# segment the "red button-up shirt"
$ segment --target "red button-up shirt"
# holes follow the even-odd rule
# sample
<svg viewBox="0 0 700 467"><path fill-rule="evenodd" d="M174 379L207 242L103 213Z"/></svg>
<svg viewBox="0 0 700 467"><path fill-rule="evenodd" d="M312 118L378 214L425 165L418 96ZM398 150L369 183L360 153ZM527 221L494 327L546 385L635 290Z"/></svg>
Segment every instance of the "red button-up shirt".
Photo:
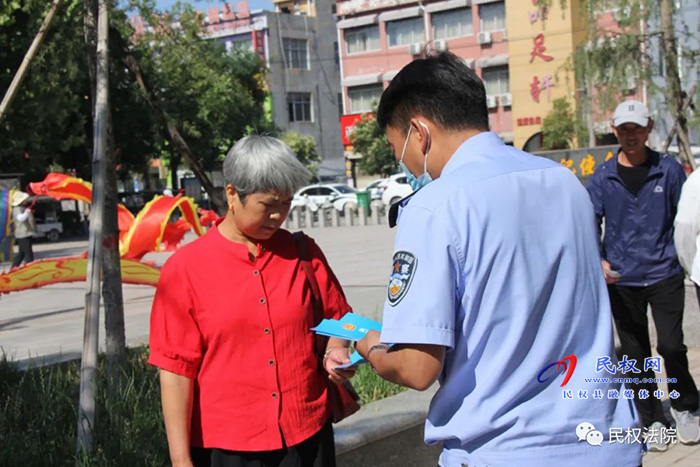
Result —
<svg viewBox="0 0 700 467"><path fill-rule="evenodd" d="M326 382L318 370L318 360L314 352L313 316L310 287L298 258L298 249L289 231L280 230L270 239L259 244L257 257L251 263L247 246L228 240L213 226L206 235L178 250L164 265L152 308L149 363L163 369L195 380L191 436L192 446L240 451L265 451L283 448L282 435L288 447L303 442L323 427L330 415L327 399ZM309 247L327 318L338 319L350 309L339 283L318 246L310 239Z"/></svg>

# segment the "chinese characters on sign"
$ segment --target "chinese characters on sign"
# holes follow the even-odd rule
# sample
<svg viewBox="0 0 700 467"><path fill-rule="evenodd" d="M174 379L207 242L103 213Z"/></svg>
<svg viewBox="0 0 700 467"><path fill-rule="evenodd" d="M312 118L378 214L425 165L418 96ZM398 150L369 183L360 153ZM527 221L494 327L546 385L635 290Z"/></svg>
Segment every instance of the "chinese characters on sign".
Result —
<svg viewBox="0 0 700 467"><path fill-rule="evenodd" d="M531 24L533 24L539 20L543 20L543 21L547 19L548 12L547 8L543 8L532 12L529 15L529 19Z"/></svg>
<svg viewBox="0 0 700 467"><path fill-rule="evenodd" d="M539 116L535 117L529 117L521 118L517 119L517 125L519 126L536 125L540 125L542 122L542 118Z"/></svg>
<svg viewBox="0 0 700 467"><path fill-rule="evenodd" d="M552 101L551 100L550 88L555 86L554 77L552 74L546 74L542 77L542 81L536 76L533 77L533 81L530 85L530 92L533 99L536 103L540 103L540 97L541 91L546 91L548 101Z"/></svg>
<svg viewBox="0 0 700 467"><path fill-rule="evenodd" d="M542 32L533 38L533 49L531 55L530 63L532 63L537 56L547 62L551 61L554 57L550 55L545 55L546 48L544 45L545 37Z"/></svg>
<svg viewBox="0 0 700 467"><path fill-rule="evenodd" d="M594 174L595 168L595 159L590 153L587 156L583 158L579 164L579 167L581 172L581 176L589 176ZM573 160L571 159L561 158L560 163L569 169L575 174L577 173L577 169L573 167ZM598 367L596 371L601 372L601 358L598 361ZM609 361L609 357L602 357L602 359L608 358L608 365L613 365ZM613 375L614 373L614 367L611 366L612 370Z"/></svg>

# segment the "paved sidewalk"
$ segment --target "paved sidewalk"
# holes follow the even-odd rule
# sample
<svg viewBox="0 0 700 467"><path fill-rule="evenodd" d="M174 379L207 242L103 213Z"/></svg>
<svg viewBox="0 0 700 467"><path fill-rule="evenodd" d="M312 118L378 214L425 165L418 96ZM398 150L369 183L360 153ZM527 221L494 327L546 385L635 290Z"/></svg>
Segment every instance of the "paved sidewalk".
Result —
<svg viewBox="0 0 700 467"><path fill-rule="evenodd" d="M700 466L700 445L688 446L678 443L670 446L668 451L664 453L650 453L644 456L643 467L696 467ZM700 349L689 349L688 355L689 363L691 372L697 384L700 384ZM670 403L666 395L663 400L666 414L669 421L673 420L669 412ZM665 383L659 384L659 388L666 394L669 392ZM667 377L664 371L659 377L663 379Z"/></svg>
<svg viewBox="0 0 700 467"><path fill-rule="evenodd" d="M1 296L0 301L0 347L11 359L27 362L29 357L56 361L79 357L82 346L84 311L84 285L80 283L53 286ZM391 261L395 231L383 225L366 227L313 229L307 231L320 245L344 288L349 301L355 311L374 319L381 319ZM124 290L127 343L131 346L147 342L150 310L154 291L151 287L125 285ZM651 453L644 457L644 467L665 467L669 466L700 467L700 446L686 446L677 444L664 453ZM72 241L55 244L38 244L34 250L38 258L78 255L87 250L87 241ZM700 331L700 315L695 308L687 307L685 326L686 334L697 335ZM700 345L689 351L691 370L697 382L700 383ZM149 254L145 259L162 264L170 253ZM103 323L100 328L100 345L104 342ZM0 270L5 269L10 265L2 264Z"/></svg>
<svg viewBox="0 0 700 467"><path fill-rule="evenodd" d="M77 358L82 350L85 288L83 282L50 286L37 289L0 296L0 350L13 360L26 361L31 358L41 358L48 362ZM381 226L344 228L310 229L306 232L316 240L328 258L347 295L349 302L355 311L376 320L381 319L390 269L395 231L382 224ZM146 343L148 338L150 309L154 292L153 288L145 286L124 285L123 290L124 297L127 344L131 346ZM40 243L35 246L36 259L79 255L87 250L87 241L72 241L53 244ZM144 260L162 264L171 253L148 254ZM100 346L104 346L104 323L100 327ZM0 264L0 270L9 269L9 263ZM188 235L186 242L195 239L194 235Z"/></svg>

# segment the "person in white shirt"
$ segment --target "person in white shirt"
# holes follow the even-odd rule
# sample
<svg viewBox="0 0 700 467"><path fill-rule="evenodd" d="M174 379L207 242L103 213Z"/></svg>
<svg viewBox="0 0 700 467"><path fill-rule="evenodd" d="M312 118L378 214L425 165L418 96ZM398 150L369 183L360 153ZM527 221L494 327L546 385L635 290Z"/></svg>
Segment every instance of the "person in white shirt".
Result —
<svg viewBox="0 0 700 467"><path fill-rule="evenodd" d="M14 231L14 235L18 243L19 251L12 264L12 268L19 267L22 262L31 263L34 259L32 244L33 236L36 230L36 226L32 210L33 204L28 207L29 194L17 190L13 195L12 203L13 209Z"/></svg>
<svg viewBox="0 0 700 467"><path fill-rule="evenodd" d="M681 265L690 275L690 279L695 283L696 291L700 303L700 169L696 169L688 178L683 186L674 225L674 241Z"/></svg>

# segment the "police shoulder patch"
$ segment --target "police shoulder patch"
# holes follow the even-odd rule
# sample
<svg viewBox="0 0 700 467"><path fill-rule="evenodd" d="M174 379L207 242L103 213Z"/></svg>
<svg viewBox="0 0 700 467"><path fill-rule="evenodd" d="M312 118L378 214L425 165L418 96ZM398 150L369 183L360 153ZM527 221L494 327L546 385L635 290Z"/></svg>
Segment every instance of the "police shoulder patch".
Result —
<svg viewBox="0 0 700 467"><path fill-rule="evenodd" d="M403 298L406 294L410 286L416 270L417 264L417 259L414 254L406 251L397 251L394 255L392 265L392 271L390 276L390 280L388 288L388 301L391 306L397 305Z"/></svg>

